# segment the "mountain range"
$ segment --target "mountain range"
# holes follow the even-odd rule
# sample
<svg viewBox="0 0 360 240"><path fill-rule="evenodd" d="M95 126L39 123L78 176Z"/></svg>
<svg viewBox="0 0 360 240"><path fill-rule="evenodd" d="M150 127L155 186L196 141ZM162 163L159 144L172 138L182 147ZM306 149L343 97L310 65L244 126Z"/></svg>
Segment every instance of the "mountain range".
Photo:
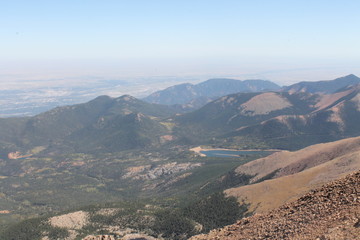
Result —
<svg viewBox="0 0 360 240"><path fill-rule="evenodd" d="M264 80L246 80L242 81L233 79L210 79L195 85L188 83L173 86L164 90L158 91L142 99L147 102L168 105L174 105L179 109L183 109L188 111L202 106L206 103L219 97L239 92L259 92L264 91L279 90L280 86L270 81Z"/></svg>
<svg viewBox="0 0 360 240"><path fill-rule="evenodd" d="M358 136L360 130L356 120L360 118L359 107L359 84L336 93L327 95L314 95L301 96L299 102L303 103L309 110L301 114L280 114L277 116L255 124L240 128L226 136L230 136L236 138L240 136L245 138L246 136L257 139L255 141L263 142L271 148L276 148L295 149L291 146L303 147L320 142L332 141L346 137ZM292 97L299 96L293 93Z"/></svg>
<svg viewBox="0 0 360 240"><path fill-rule="evenodd" d="M360 78L352 74L332 80L315 81L309 82L304 81L288 86L281 87L275 83L267 80L253 79L255 80L239 80L222 78L220 79L212 79L196 84L186 83L173 86L153 93L142 99L145 101L152 103L167 105L173 105L177 110L181 110L184 112L192 111L203 106L207 103L220 97L235 93L246 92L282 91L292 93L297 92L318 93L331 94L343 88L355 85L360 84Z"/></svg>
<svg viewBox="0 0 360 240"><path fill-rule="evenodd" d="M290 93L295 92L323 93L328 94L334 93L343 88L355 85L360 84L360 78L352 74L332 80L317 81L311 82L307 82L305 81L294 84L283 88L283 91L290 92Z"/></svg>
<svg viewBox="0 0 360 240"><path fill-rule="evenodd" d="M309 145L348 137L359 136L360 128L357 122L360 116L359 85L353 85L355 76L351 75L331 81L333 83L344 82L338 86L338 90L334 93L327 94L298 91L288 92L283 91L249 92L243 92L227 95L219 98L192 112L180 114L171 106L148 103L127 95L116 98L101 96L87 103L60 107L54 109L32 117L0 119L0 129L2 133L0 137L2 157L14 151L26 152L36 147L45 147L48 152L60 150L67 152L86 152L109 151L113 152L144 147L157 147L167 144L214 144L220 147L255 148L299 149ZM195 86L205 92L220 83L221 79L214 79ZM244 85L250 82L263 83L259 80L237 81ZM225 83L234 84L235 80L225 79ZM352 83L345 88L343 83Z"/></svg>
<svg viewBox="0 0 360 240"><path fill-rule="evenodd" d="M291 94L287 92L243 93L232 94L218 99L191 113L180 115L175 118L176 125L175 132L180 136L190 141L203 142L205 138L209 140L213 139L212 143L239 146L251 141L268 148L297 149L320 142L332 141L346 137L358 136L360 130L357 121L359 117L359 85L355 85L333 94L317 94L300 92ZM248 148L255 148L249 142Z"/></svg>
<svg viewBox="0 0 360 240"><path fill-rule="evenodd" d="M359 154L360 85L356 76L350 75L330 81L310 83L301 83L282 88L270 82L259 80L242 81L227 79L213 79L200 84L177 86L155 94L163 104L151 103L126 95L115 98L100 96L86 103L59 107L32 117L0 118L0 223L5 226L12 222L21 220L19 216L37 216L50 213L55 214L70 208L78 209L84 205L141 199L152 199L153 207L148 209L146 204L130 213L137 218L131 220L136 229L145 226L149 227L147 234L159 236L166 233L168 226L155 234L154 219L158 219L162 212L172 207L185 212L173 211L174 219L182 219L181 225L187 232L170 233L168 238L177 239L203 232L192 217L181 207L190 202L203 202L214 193L224 191L228 199L221 203L232 204L237 198L242 214L264 213L287 204L309 191L360 169ZM214 148L244 150L265 150L261 153L227 157L202 157L189 149L200 145L204 148ZM95 223L91 227L75 230L82 236L99 231L107 231L106 225L97 228L97 222L108 222L112 220L97 207L98 212L88 211L89 221ZM183 89L184 102L178 102L176 106L165 99L181 99ZM58 229L55 225L50 229L53 233L65 234L65 229ZM143 216L136 213L150 213L147 223L142 222ZM194 105L186 109L183 104L193 100ZM120 210L129 203L123 202L116 205ZM13 231L21 231L23 222ZM23 224L31 226L36 219ZM123 215L112 216L120 221ZM194 109L196 101L203 102ZM48 233L46 229L40 234Z"/></svg>

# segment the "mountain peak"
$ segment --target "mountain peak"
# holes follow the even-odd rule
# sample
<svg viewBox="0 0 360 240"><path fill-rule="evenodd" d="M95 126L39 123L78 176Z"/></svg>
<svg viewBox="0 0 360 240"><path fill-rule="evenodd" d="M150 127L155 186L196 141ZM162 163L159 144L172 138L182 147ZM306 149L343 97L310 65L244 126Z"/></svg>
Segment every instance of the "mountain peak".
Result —
<svg viewBox="0 0 360 240"><path fill-rule="evenodd" d="M360 78L358 77L357 76L353 74L350 74L343 77L344 78Z"/></svg>
<svg viewBox="0 0 360 240"><path fill-rule="evenodd" d="M113 100L112 99L110 96L106 95L101 95L90 101L90 102L105 101Z"/></svg>
<svg viewBox="0 0 360 240"><path fill-rule="evenodd" d="M130 95L126 95L128 94L124 95L123 95L117 98L116 100L119 102L119 101L132 102L138 100L138 99Z"/></svg>
<svg viewBox="0 0 360 240"><path fill-rule="evenodd" d="M353 74L351 74L341 77L335 79L334 81L344 81L359 82L360 80L360 78Z"/></svg>

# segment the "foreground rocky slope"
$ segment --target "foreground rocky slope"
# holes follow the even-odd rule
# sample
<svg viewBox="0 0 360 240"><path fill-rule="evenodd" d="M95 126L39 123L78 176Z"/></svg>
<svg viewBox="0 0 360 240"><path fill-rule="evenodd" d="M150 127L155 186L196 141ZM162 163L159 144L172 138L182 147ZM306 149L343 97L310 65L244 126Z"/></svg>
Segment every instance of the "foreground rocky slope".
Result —
<svg viewBox="0 0 360 240"><path fill-rule="evenodd" d="M266 214L258 214L251 217L240 220L236 224L228 226L222 229L213 230L207 235L192 236L191 240L212 239L238 239L319 239L323 240L356 239L360 236L360 170L355 173L351 174L344 178L327 184L306 194L294 202L285 205Z"/></svg>

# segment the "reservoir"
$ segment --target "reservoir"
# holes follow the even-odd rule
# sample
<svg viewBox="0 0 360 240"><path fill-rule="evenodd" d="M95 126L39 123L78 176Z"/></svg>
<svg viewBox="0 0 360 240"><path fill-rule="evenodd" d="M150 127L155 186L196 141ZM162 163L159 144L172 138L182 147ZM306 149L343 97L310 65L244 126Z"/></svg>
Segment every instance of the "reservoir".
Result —
<svg viewBox="0 0 360 240"><path fill-rule="evenodd" d="M239 157L249 155L259 155L266 156L272 153L277 152L275 151L257 150L251 150L247 151L241 150L222 150L217 149L215 150L204 150L199 152L209 157Z"/></svg>

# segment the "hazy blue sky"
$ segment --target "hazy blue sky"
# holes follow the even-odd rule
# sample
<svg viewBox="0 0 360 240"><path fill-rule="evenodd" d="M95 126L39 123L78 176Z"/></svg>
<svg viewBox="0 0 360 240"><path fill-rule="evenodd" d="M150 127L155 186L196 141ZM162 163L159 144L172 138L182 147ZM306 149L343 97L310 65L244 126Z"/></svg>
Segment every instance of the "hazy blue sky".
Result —
<svg viewBox="0 0 360 240"><path fill-rule="evenodd" d="M192 75L261 77L284 82L289 82L301 79L305 80L326 79L350 73L360 75L360 1L356 0L270 0L134 0L2 0L0 4L0 78L16 74L23 77L89 75L126 77L159 75L188 76Z"/></svg>

